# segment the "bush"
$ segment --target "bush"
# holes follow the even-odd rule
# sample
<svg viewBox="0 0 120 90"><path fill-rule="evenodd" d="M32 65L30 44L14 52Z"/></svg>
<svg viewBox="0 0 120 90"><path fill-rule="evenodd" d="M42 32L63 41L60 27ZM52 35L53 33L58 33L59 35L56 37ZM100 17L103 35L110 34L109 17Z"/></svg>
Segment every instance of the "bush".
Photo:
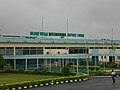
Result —
<svg viewBox="0 0 120 90"><path fill-rule="evenodd" d="M75 76L77 74L75 73L71 73L69 67L67 66L65 66L62 71L63 72L50 72L46 70L24 70L21 68L20 68L16 70L13 70L10 72L15 73L20 73L29 74L42 75L47 75L60 76L69 76L67 75Z"/></svg>
<svg viewBox="0 0 120 90"><path fill-rule="evenodd" d="M23 73L24 71L24 69L22 68L18 68L17 71L19 73Z"/></svg>
<svg viewBox="0 0 120 90"><path fill-rule="evenodd" d="M10 64L6 64L3 69L4 72L8 72L7 73L12 71L12 66Z"/></svg>
<svg viewBox="0 0 120 90"><path fill-rule="evenodd" d="M65 65L67 66L65 66L62 68L62 72L61 72L63 76L67 76L70 75L70 70L69 66Z"/></svg>
<svg viewBox="0 0 120 90"><path fill-rule="evenodd" d="M1 54L0 55L0 69L2 70L4 67L6 63L5 64L5 60Z"/></svg>
<svg viewBox="0 0 120 90"><path fill-rule="evenodd" d="M89 70L94 70L96 68L96 70L100 70L100 66L89 66ZM78 68L80 69L86 69L86 66L79 66ZM76 68L77 68L77 67Z"/></svg>

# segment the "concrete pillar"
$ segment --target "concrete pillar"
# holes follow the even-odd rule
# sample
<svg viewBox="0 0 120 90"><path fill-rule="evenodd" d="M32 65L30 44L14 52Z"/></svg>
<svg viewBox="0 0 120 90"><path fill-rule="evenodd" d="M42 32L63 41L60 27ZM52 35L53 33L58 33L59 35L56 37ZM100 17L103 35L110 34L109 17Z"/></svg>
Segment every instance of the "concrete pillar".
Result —
<svg viewBox="0 0 120 90"><path fill-rule="evenodd" d="M47 57L45 63L47 69Z"/></svg>
<svg viewBox="0 0 120 90"><path fill-rule="evenodd" d="M27 70L27 59L25 59L25 70Z"/></svg>
<svg viewBox="0 0 120 90"><path fill-rule="evenodd" d="M50 59L50 73L51 71L51 57Z"/></svg>
<svg viewBox="0 0 120 90"><path fill-rule="evenodd" d="M79 64L78 61L79 59L77 57L77 75L78 73L78 68Z"/></svg>
<svg viewBox="0 0 120 90"><path fill-rule="evenodd" d="M39 67L39 62L37 57L37 70Z"/></svg>
<svg viewBox="0 0 120 90"><path fill-rule="evenodd" d="M16 55L15 52L15 47L13 48L14 50L14 57Z"/></svg>
<svg viewBox="0 0 120 90"><path fill-rule="evenodd" d="M16 59L14 59L14 71L16 68Z"/></svg>
<svg viewBox="0 0 120 90"><path fill-rule="evenodd" d="M16 59L14 59L14 71L16 68ZM15 47L13 48L14 50L14 58L15 56Z"/></svg>

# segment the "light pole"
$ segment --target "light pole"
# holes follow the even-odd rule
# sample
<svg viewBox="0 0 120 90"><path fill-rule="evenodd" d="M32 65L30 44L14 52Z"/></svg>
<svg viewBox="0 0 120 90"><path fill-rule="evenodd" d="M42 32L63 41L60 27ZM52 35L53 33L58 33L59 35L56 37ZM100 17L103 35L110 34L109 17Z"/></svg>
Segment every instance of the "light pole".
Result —
<svg viewBox="0 0 120 90"><path fill-rule="evenodd" d="M96 55L94 55L94 60L95 66L94 70L96 73ZM95 51L95 39L94 41L94 53Z"/></svg>
<svg viewBox="0 0 120 90"><path fill-rule="evenodd" d="M89 54L88 57L86 60L87 68L86 66L88 76L89 74ZM87 55L88 52L87 51L88 48L86 44L87 43L85 38L85 54Z"/></svg>
<svg viewBox="0 0 120 90"><path fill-rule="evenodd" d="M1 33L2 29L0 27L0 37L2 37L2 31Z"/></svg>
<svg viewBox="0 0 120 90"><path fill-rule="evenodd" d="M103 59L104 65L104 72L105 70L105 62L106 64L105 59L105 55L103 55ZM103 38L103 52L105 48L104 47L104 42L105 44L104 40ZM102 53L105 54L105 53L106 52Z"/></svg>
<svg viewBox="0 0 120 90"><path fill-rule="evenodd" d="M89 76L89 56L88 54L87 65L87 73Z"/></svg>

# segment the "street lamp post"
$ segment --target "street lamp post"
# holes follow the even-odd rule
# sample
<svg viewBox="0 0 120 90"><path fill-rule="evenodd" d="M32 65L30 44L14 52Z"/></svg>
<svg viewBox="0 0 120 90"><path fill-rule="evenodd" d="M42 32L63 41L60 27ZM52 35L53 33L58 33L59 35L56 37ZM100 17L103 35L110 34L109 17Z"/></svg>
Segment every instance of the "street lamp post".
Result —
<svg viewBox="0 0 120 90"><path fill-rule="evenodd" d="M89 74L89 54L88 57L86 60L87 68L86 66L88 76ZM85 53L87 56L87 50L86 39L85 42Z"/></svg>
<svg viewBox="0 0 120 90"><path fill-rule="evenodd" d="M94 70L96 73L96 56L95 54L94 59L95 66ZM94 41L94 50L95 50L95 39ZM94 51L94 52L95 52L95 51Z"/></svg>
<svg viewBox="0 0 120 90"><path fill-rule="evenodd" d="M88 55L87 64L87 73L89 76L89 57Z"/></svg>

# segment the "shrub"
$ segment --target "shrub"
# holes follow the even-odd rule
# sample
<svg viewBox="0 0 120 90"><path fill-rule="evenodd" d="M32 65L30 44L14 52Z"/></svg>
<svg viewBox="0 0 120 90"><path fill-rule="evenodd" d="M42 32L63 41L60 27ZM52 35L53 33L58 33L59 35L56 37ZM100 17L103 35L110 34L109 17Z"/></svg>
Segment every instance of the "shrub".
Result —
<svg viewBox="0 0 120 90"><path fill-rule="evenodd" d="M24 69L22 68L18 68L17 71L19 73L23 73L24 71Z"/></svg>
<svg viewBox="0 0 120 90"><path fill-rule="evenodd" d="M10 64L6 64L3 69L5 73L6 72L11 72L12 70L12 66Z"/></svg>
<svg viewBox="0 0 120 90"><path fill-rule="evenodd" d="M88 66L89 68L89 70L94 70L96 67L96 70L100 70L100 66ZM79 69L86 69L86 66L80 66L78 67ZM76 69L77 67L75 66Z"/></svg>
<svg viewBox="0 0 120 90"><path fill-rule="evenodd" d="M2 70L4 67L6 63L5 64L5 60L1 54L0 55L0 69Z"/></svg>
<svg viewBox="0 0 120 90"><path fill-rule="evenodd" d="M62 69L62 75L65 76L71 75L70 74L70 70L69 66L66 65L66 67L65 65Z"/></svg>

